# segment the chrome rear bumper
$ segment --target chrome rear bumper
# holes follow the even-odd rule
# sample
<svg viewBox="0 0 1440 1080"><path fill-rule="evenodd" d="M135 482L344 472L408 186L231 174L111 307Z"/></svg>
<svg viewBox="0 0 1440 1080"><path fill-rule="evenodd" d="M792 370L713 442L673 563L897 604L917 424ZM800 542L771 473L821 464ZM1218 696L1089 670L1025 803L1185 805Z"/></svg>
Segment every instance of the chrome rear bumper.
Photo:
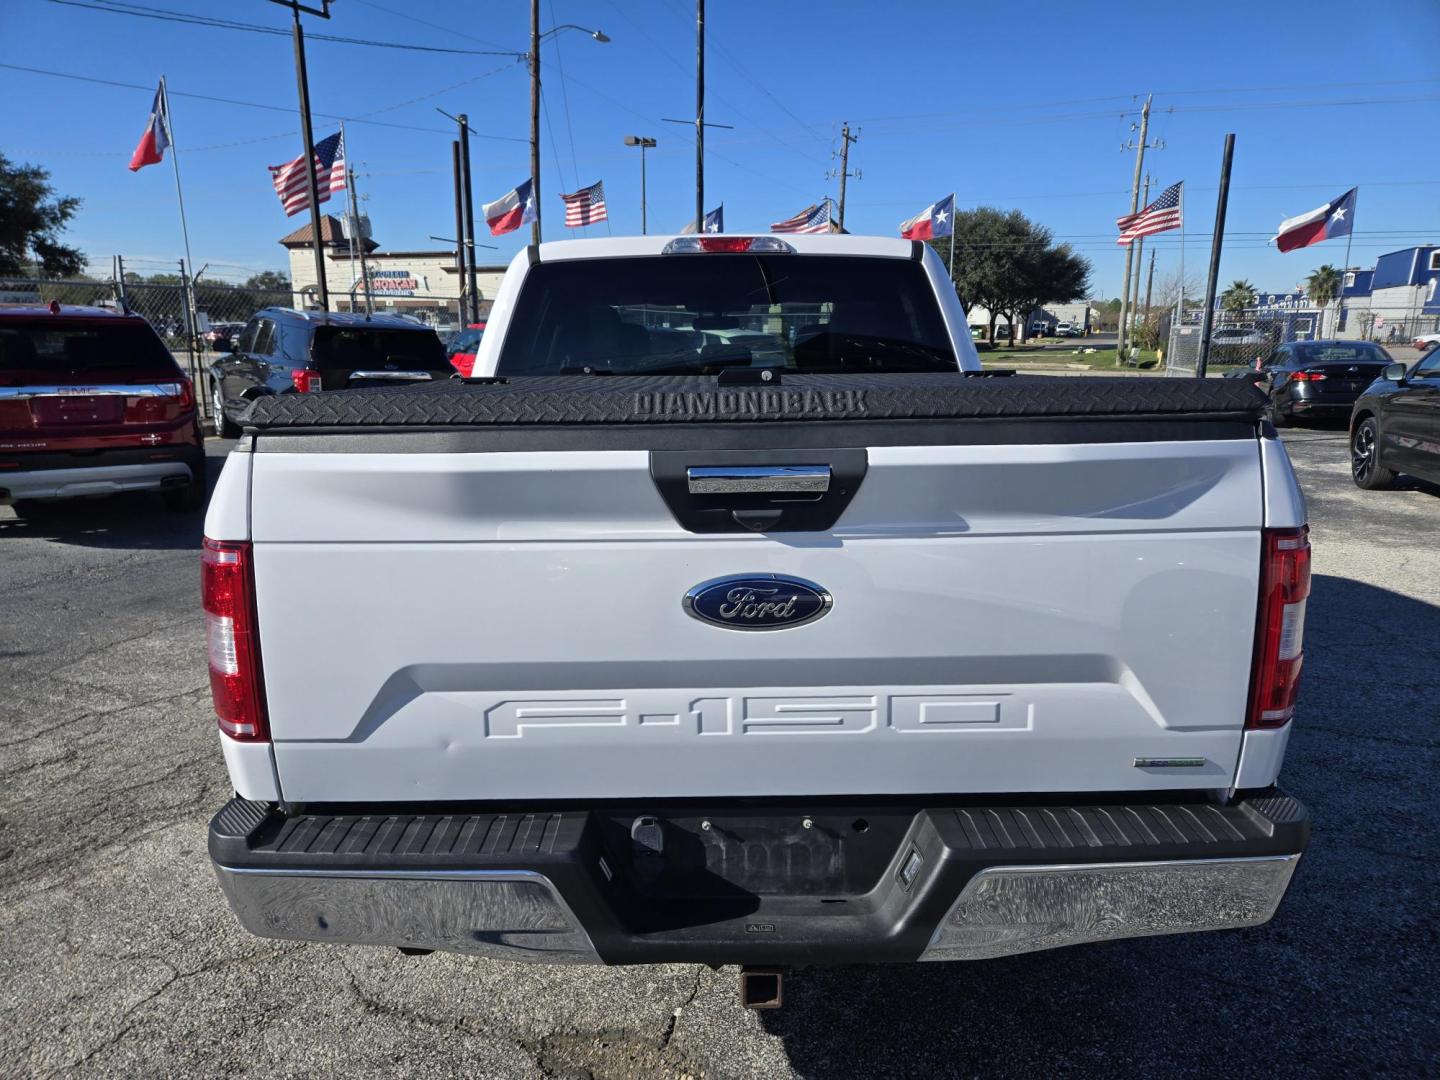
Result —
<svg viewBox="0 0 1440 1080"><path fill-rule="evenodd" d="M601 962L593 944L551 882L540 873L521 870L346 872L234 869L215 865L220 884L241 925L257 936L347 944L384 945L445 951L531 962L576 964Z"/></svg>
<svg viewBox="0 0 1440 1080"><path fill-rule="evenodd" d="M39 469L27 472L0 473L0 503L23 499L53 499L115 494L124 492L157 490L190 482L194 479L191 469L183 460L176 460L147 464L105 465L90 467Z"/></svg>
<svg viewBox="0 0 1440 1080"><path fill-rule="evenodd" d="M1218 860L988 868L974 875L937 930L920 960L986 959L1104 940L1257 926L1270 920L1284 895L1300 856L1296 855Z"/></svg>
<svg viewBox="0 0 1440 1080"><path fill-rule="evenodd" d="M953 806L813 804L806 809L745 805L503 809L446 806L414 811L388 807L288 814L275 804L234 799L212 820L208 846L222 888L241 923L256 935L294 940L427 949L539 963L829 964L997 958L1087 942L1253 926L1269 921L1284 895L1309 835L1305 807L1281 792L1260 792L1221 806L1204 802Z"/></svg>

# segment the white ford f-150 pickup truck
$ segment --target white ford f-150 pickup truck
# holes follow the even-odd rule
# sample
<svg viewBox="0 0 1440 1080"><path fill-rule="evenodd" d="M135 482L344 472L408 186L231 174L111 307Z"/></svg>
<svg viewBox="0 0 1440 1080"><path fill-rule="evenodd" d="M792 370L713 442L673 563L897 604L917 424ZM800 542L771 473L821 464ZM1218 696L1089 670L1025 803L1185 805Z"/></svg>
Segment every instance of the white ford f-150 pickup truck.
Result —
<svg viewBox="0 0 1440 1080"><path fill-rule="evenodd" d="M1275 786L1291 724L1310 566L1303 499L1257 392L1244 381L1025 377L981 371L945 268L925 244L854 236L708 236L556 242L522 251L502 281L471 378L427 386L276 395L252 404L208 509L202 571L212 687L235 797L212 820L208 847L230 906L247 929L264 936L558 962L795 964L985 958L1120 937L1251 926L1272 918L1308 838L1307 811Z"/></svg>

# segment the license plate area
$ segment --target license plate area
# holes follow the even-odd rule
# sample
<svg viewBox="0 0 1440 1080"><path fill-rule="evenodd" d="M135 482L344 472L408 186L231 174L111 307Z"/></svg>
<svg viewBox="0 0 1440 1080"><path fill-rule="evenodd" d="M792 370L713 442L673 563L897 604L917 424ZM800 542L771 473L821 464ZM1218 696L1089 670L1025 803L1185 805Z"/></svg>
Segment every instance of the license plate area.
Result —
<svg viewBox="0 0 1440 1080"><path fill-rule="evenodd" d="M49 397L35 397L30 403L32 413L38 425L65 424L89 424L118 422L122 418L125 405L125 398L117 395L66 395Z"/></svg>
<svg viewBox="0 0 1440 1080"><path fill-rule="evenodd" d="M631 893L656 901L716 901L787 897L830 900L839 905L873 890L896 854L914 820L914 812L861 807L812 813L799 806L792 811L747 812L730 806L713 813L698 810L611 812L604 818L604 845L612 868L619 871Z"/></svg>

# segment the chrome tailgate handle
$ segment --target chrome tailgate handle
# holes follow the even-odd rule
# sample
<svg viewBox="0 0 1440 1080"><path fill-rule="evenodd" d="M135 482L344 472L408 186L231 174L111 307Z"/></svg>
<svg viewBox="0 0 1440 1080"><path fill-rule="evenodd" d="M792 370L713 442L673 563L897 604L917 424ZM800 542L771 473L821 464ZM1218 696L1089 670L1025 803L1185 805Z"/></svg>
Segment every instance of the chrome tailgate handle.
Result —
<svg viewBox="0 0 1440 1080"><path fill-rule="evenodd" d="M822 494L829 491L831 479L831 467L827 465L789 465L749 466L733 465L729 466L692 466L687 469L688 490L692 494L799 493Z"/></svg>
<svg viewBox="0 0 1440 1080"><path fill-rule="evenodd" d="M382 379L396 381L431 381L432 375L427 371L405 370L357 370L349 372L348 379Z"/></svg>

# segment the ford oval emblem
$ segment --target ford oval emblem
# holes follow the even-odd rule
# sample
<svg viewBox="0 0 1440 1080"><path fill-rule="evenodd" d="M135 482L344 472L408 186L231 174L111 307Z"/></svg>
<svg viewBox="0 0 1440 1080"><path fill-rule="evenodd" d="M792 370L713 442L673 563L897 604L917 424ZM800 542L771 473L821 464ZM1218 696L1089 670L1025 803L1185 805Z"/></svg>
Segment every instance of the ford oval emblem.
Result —
<svg viewBox="0 0 1440 1080"><path fill-rule="evenodd" d="M832 596L819 585L799 578L769 574L731 576L706 581L690 589L684 597L684 610L699 620L727 629L751 631L765 631L785 629L817 620L826 614L832 606Z"/></svg>

